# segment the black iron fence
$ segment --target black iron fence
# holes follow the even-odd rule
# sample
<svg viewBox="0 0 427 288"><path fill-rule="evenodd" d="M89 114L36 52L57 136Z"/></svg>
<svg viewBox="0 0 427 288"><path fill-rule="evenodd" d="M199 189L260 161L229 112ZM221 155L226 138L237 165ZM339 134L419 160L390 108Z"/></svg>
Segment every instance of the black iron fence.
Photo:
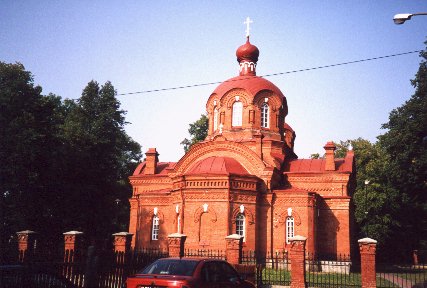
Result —
<svg viewBox="0 0 427 288"><path fill-rule="evenodd" d="M12 262L8 265L0 265L0 287L20 288L29 287L76 287L74 288L87 287L114 288L123 287L127 277L134 274L138 271L157 259L169 256L168 252L156 249L146 249L130 251L128 253L120 252L115 252L111 250L98 250L95 246L90 246L81 253L77 255L72 251L67 251L54 257L52 253L46 254L39 251L22 263L18 261Z"/></svg>
<svg viewBox="0 0 427 288"><path fill-rule="evenodd" d="M184 249L184 256L187 257L202 257L218 259L226 260L226 255L225 251L221 250L198 249Z"/></svg>
<svg viewBox="0 0 427 288"><path fill-rule="evenodd" d="M406 264L399 265L395 265L379 263L377 265L376 272L377 287L381 288L396 287L407 287L420 288L427 287L427 264L410 265Z"/></svg>
<svg viewBox="0 0 427 288"><path fill-rule="evenodd" d="M283 251L270 252L266 252L262 253L254 251L242 251L241 260L242 260L242 264L250 266L252 265L256 265L256 269L255 282L258 287L277 285L289 286L291 282L290 266L290 262L288 258L288 253Z"/></svg>
<svg viewBox="0 0 427 288"><path fill-rule="evenodd" d="M306 270L306 282L309 287L361 287L360 263L351 260L350 255L341 254L337 255L323 255L307 254L305 262Z"/></svg>

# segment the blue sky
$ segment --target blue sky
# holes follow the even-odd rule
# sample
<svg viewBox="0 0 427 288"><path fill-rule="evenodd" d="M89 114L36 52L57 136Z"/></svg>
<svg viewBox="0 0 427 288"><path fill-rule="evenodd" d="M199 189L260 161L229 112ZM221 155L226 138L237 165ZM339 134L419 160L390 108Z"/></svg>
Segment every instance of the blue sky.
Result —
<svg viewBox="0 0 427 288"><path fill-rule="evenodd" d="M75 1L4 1L0 2L0 62L21 62L34 76L35 83L43 87L43 94L53 93L66 98L78 98L86 84L93 79L101 83L111 81L119 94L225 80L239 74L235 51L245 40L245 19L248 15L254 22L251 27L251 42L261 50L256 74L264 75L424 49L427 33L427 16L416 17L401 26L392 23L393 14L401 13L427 12L426 0L328 1ZM323 145L330 140L337 141L362 137L372 141L383 132L379 127L388 120L389 112L407 101L414 91L410 83L418 68L421 58L416 53L350 65L270 77L266 78L278 86L287 98L289 113L286 120L296 131L295 149L300 158L306 158L313 153L323 153ZM160 154L160 161L176 161L183 156L183 147L179 144L188 134L188 124L198 119L205 110L205 104L216 85L195 88L140 94L118 96L130 124L125 127L129 135L142 145L144 153L149 147L156 147Z"/></svg>

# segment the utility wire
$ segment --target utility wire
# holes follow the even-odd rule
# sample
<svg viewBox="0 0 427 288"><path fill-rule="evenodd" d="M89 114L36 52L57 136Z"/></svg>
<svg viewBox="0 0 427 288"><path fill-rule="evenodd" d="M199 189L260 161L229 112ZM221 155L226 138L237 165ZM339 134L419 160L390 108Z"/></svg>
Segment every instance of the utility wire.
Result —
<svg viewBox="0 0 427 288"><path fill-rule="evenodd" d="M422 52L424 50L417 50L413 51L388 55L351 61L339 63L320 66L289 71L276 73L262 75L261 78L295 73L321 69L334 67L352 64L371 61L376 60L400 56L410 54ZM128 95L149 93L174 90L190 88L218 84L228 82L240 81L248 78L240 78L238 79L234 79L223 81L212 82L196 84L181 86L165 88L146 90L135 92L121 93L116 95L121 96Z"/></svg>

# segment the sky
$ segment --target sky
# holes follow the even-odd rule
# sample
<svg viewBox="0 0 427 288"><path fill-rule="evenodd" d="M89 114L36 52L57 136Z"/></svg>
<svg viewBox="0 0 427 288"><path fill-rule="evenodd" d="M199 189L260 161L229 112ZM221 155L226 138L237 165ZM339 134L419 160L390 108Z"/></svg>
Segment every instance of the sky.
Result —
<svg viewBox="0 0 427 288"><path fill-rule="evenodd" d="M252 19L250 40L261 50L256 73L260 76L402 53L424 49L427 33L427 16L416 16L402 25L394 25L392 18L397 13L427 12L426 0L296 1L124 1L62 1L0 0L0 61L11 63L20 62L34 75L34 83L41 86L45 95L52 93L68 99L78 99L88 82L95 80L101 84L110 80L117 91L122 110L126 110L126 132L142 146L143 153L153 146L158 149L160 161L177 161L185 154L180 141L189 137L188 126L206 112L205 103L218 84L156 92L133 94L127 93L223 81L238 75L238 65L235 54L236 49L245 42L245 20L248 16ZM415 91L410 82L417 72L421 59L417 52L405 55L353 64L266 77L278 87L286 97L289 111L286 121L296 132L295 151L300 158L307 158L314 153L324 154L323 146L326 142L362 138L375 142L377 136L384 133L381 125L387 122L390 111L404 104Z"/></svg>

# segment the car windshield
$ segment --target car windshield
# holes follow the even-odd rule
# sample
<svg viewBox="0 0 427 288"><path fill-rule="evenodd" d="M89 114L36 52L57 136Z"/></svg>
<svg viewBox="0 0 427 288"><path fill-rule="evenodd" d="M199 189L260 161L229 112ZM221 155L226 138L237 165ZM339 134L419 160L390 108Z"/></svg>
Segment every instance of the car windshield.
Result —
<svg viewBox="0 0 427 288"><path fill-rule="evenodd" d="M170 275L191 276L196 266L199 261L195 260L171 259L159 259L145 268L145 269L140 272L142 274L151 274Z"/></svg>

